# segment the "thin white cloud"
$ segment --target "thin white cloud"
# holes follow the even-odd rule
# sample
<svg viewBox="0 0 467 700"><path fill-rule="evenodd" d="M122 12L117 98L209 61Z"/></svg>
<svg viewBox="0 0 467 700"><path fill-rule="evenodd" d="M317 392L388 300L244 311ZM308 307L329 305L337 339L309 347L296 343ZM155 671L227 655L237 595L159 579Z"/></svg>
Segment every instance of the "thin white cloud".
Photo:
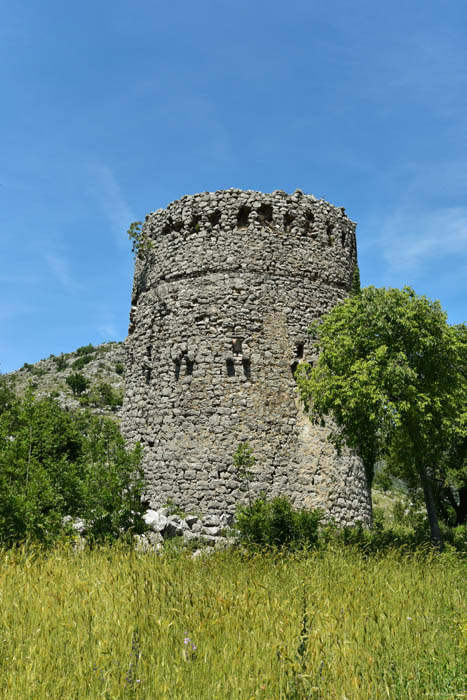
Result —
<svg viewBox="0 0 467 700"><path fill-rule="evenodd" d="M382 232L382 242L388 277L398 280L419 279L436 267L440 274L445 274L451 263L454 269L464 265L467 258L467 207L447 207L426 212L405 209L394 212L385 222Z"/></svg>
<svg viewBox="0 0 467 700"><path fill-rule="evenodd" d="M71 270L71 267L68 260L63 255L53 254L47 254L45 257L46 262L50 270L66 292L71 293L78 291L79 285L74 281Z"/></svg>
<svg viewBox="0 0 467 700"><path fill-rule="evenodd" d="M125 245L126 241L122 233L127 230L131 222L137 218L127 201L124 195L113 171L109 166L99 162L94 162L88 165L91 176L91 182L90 189L93 195L97 200L103 212L109 221L119 246Z"/></svg>

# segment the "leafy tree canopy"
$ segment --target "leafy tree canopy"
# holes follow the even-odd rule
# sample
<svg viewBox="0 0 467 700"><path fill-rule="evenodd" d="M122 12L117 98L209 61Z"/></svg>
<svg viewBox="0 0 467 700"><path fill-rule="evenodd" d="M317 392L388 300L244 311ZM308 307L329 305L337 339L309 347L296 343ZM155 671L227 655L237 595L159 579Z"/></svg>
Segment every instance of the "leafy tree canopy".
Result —
<svg viewBox="0 0 467 700"><path fill-rule="evenodd" d="M22 399L15 397L2 377L0 377L0 543L7 545L29 538L49 543L64 532L63 516L79 517L87 522L87 534L94 538L117 537L127 530L139 531L145 528L142 519L144 507L141 501L142 477L140 469L140 450L127 451L117 425L110 419L95 416L86 412L71 413L63 410L50 398L38 399L30 392Z"/></svg>
<svg viewBox="0 0 467 700"><path fill-rule="evenodd" d="M433 540L441 542L433 498L433 483L446 456L446 450L465 434L466 386L465 378L466 354L465 331L449 326L439 302L434 302L406 287L402 290L368 287L355 294L333 309L313 331L318 336L319 359L315 367L300 365L296 374L299 393L313 420L324 421L330 414L338 425L332 432L331 438L338 448L346 443L360 454L365 465L368 479L371 485L374 465L378 458L389 456L403 474L417 480L423 488Z"/></svg>

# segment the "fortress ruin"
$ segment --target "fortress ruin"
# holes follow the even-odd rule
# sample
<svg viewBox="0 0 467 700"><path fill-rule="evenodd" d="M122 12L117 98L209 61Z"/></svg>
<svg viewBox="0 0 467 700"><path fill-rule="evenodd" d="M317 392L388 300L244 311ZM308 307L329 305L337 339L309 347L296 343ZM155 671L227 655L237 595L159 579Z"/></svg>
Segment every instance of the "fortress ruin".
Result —
<svg viewBox="0 0 467 700"><path fill-rule="evenodd" d="M292 196L278 190L270 194L234 189L183 197L146 217L142 235L151 242L149 251L136 260L127 351L126 386L122 424L123 432L130 444L141 441L148 500L154 509L170 503L187 512L216 516L235 513L236 504L247 497L233 465L233 455L240 442L248 441L256 458L250 485L253 497L264 491L268 497L287 495L297 507L320 507L339 524L371 523L371 506L362 462L347 450L339 457L327 439L327 429L311 424L298 403L293 373L300 361L313 361L315 353L307 328L349 293L356 262L355 226L342 209L297 190Z"/></svg>

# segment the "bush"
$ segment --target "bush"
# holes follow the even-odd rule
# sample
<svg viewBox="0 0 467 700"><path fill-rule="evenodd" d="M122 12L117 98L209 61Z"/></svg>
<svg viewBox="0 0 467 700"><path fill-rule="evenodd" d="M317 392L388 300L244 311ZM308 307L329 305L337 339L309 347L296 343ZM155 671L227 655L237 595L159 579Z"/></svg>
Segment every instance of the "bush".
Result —
<svg viewBox="0 0 467 700"><path fill-rule="evenodd" d="M86 378L82 375L78 373L73 373L66 378L66 382L72 391L74 396L79 396L85 392L88 385Z"/></svg>
<svg viewBox="0 0 467 700"><path fill-rule="evenodd" d="M58 357L54 357L53 360L56 366L56 370L59 372L62 371L67 368L68 364L63 354L62 354Z"/></svg>
<svg viewBox="0 0 467 700"><path fill-rule="evenodd" d="M82 369L85 365L91 362L94 358L94 357L95 356L87 354L89 355L83 355L79 357L73 362L71 366L76 370Z"/></svg>
<svg viewBox="0 0 467 700"><path fill-rule="evenodd" d="M76 351L76 355L83 356L88 355L92 353L94 353L95 349L94 347L91 343L87 345L79 347Z"/></svg>
<svg viewBox="0 0 467 700"><path fill-rule="evenodd" d="M70 413L61 409L53 399L35 399L30 391L24 399L14 399L0 387L0 544L8 546L29 539L49 544L67 532L62 520L66 516L83 519L87 525L87 534L95 539L116 538L129 531L142 532L145 528L142 518L144 507L141 502L142 474L140 468L140 447L131 452L126 450L123 439L114 421L86 413Z"/></svg>
<svg viewBox="0 0 467 700"><path fill-rule="evenodd" d="M239 507L237 511L236 526L240 534L241 541L249 546L262 548L273 547L295 549L316 546L318 539L320 522L322 521L322 513L317 510L294 509L287 497L276 497L269 501L263 495L248 505Z"/></svg>
<svg viewBox="0 0 467 700"><path fill-rule="evenodd" d="M81 397L80 402L84 404L102 408L110 408L113 410L121 406L123 402L123 394L121 391L114 389L108 382L100 382L97 386L93 386L86 397Z"/></svg>
<svg viewBox="0 0 467 700"><path fill-rule="evenodd" d="M122 362L117 362L115 366L115 372L119 375L123 375L124 373L124 366Z"/></svg>

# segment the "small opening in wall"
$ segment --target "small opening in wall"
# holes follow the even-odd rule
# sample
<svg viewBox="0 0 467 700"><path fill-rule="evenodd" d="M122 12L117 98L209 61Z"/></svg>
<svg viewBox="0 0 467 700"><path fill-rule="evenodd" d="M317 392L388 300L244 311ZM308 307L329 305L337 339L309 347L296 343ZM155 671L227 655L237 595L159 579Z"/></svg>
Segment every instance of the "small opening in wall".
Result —
<svg viewBox="0 0 467 700"><path fill-rule="evenodd" d="M175 231L179 232L182 230L183 226L183 222L184 221L180 220L174 223L173 227Z"/></svg>
<svg viewBox="0 0 467 700"><path fill-rule="evenodd" d="M192 361L187 358L186 361L185 375L190 376L193 374L194 362L195 361Z"/></svg>
<svg viewBox="0 0 467 700"><path fill-rule="evenodd" d="M345 246L346 240L346 232L344 229L341 233L341 242L342 246Z"/></svg>
<svg viewBox="0 0 467 700"><path fill-rule="evenodd" d="M248 223L249 215L251 211L250 207L244 205L240 209L237 216L237 228L244 229L248 227Z"/></svg>
<svg viewBox="0 0 467 700"><path fill-rule="evenodd" d="M175 380L178 381L180 376L180 372L181 366L180 361L176 361L175 364Z"/></svg>
<svg viewBox="0 0 467 700"><path fill-rule="evenodd" d="M232 342L232 348L234 355L238 355L242 354L242 347L243 339L241 338L235 338Z"/></svg>
<svg viewBox="0 0 467 700"><path fill-rule="evenodd" d="M145 371L145 378L146 384L150 384L151 380L152 373L152 369L151 368L147 368Z"/></svg>
<svg viewBox="0 0 467 700"><path fill-rule="evenodd" d="M191 220L190 223L190 230L196 232L200 231L201 225L201 217L198 215L194 215Z"/></svg>
<svg viewBox="0 0 467 700"><path fill-rule="evenodd" d="M219 470L217 470L217 475L220 480L221 478L221 471Z"/></svg>
<svg viewBox="0 0 467 700"><path fill-rule="evenodd" d="M258 218L260 223L268 223L272 222L273 218L273 207L269 204L262 204L258 210Z"/></svg>
<svg viewBox="0 0 467 700"><path fill-rule="evenodd" d="M304 353L304 342L297 342L296 345L296 357L299 359L303 359Z"/></svg>
<svg viewBox="0 0 467 700"><path fill-rule="evenodd" d="M221 216L221 212L218 210L214 210L209 216L209 220L212 226L219 224Z"/></svg>
<svg viewBox="0 0 467 700"><path fill-rule="evenodd" d="M285 232L289 232L295 219L295 216L287 212L284 216L284 226Z"/></svg>
<svg viewBox="0 0 467 700"><path fill-rule="evenodd" d="M291 370L292 377L295 379L295 373L297 369L299 364L298 361L293 361L290 366Z"/></svg>
<svg viewBox="0 0 467 700"><path fill-rule="evenodd" d="M304 235L312 233L315 220L314 214L309 210L307 210L305 214L305 225L303 230L304 234Z"/></svg>
<svg viewBox="0 0 467 700"><path fill-rule="evenodd" d="M243 369L245 377L249 380L251 379L251 363L249 358L243 358L242 361Z"/></svg>
<svg viewBox="0 0 467 700"><path fill-rule="evenodd" d="M232 359L227 359L226 362L227 374L230 378L231 377L235 376L235 367L234 363Z"/></svg>
<svg viewBox="0 0 467 700"><path fill-rule="evenodd" d="M326 231L328 239L328 243L330 246L333 245L334 239L333 235L333 231L334 227L330 221L326 221Z"/></svg>
<svg viewBox="0 0 467 700"><path fill-rule="evenodd" d="M161 231L162 235L166 235L170 233L173 227L173 221L171 217L169 216L166 221L162 227Z"/></svg>

